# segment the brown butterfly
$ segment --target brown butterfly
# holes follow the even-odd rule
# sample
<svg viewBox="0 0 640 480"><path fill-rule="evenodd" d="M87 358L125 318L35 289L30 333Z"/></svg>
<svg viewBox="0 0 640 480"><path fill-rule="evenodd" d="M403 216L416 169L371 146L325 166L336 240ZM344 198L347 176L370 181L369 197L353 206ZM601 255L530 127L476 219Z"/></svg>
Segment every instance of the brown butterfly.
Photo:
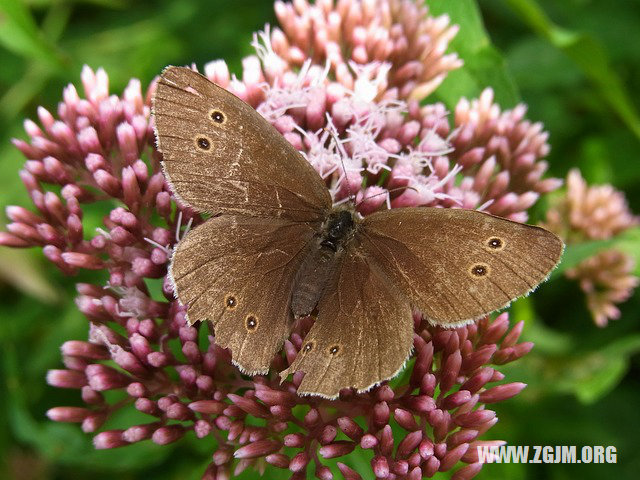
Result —
<svg viewBox="0 0 640 480"><path fill-rule="evenodd" d="M564 249L561 239L546 230L471 210L432 208L398 208L359 217L352 207L333 207L331 197L320 175L275 128L244 102L189 68L168 67L160 78L154 100L155 126L166 178L179 200L197 211L214 215L186 235L175 248L169 271L178 301L188 306L189 323L206 320L213 323L217 345L231 350L233 362L246 374L264 374L289 335L293 320L317 312L316 319L292 365L280 375L305 372L297 393L335 398L341 389L351 387L361 393L397 374L411 353L413 341L412 309L417 307L431 324L447 327L462 326L532 291L556 266Z"/></svg>

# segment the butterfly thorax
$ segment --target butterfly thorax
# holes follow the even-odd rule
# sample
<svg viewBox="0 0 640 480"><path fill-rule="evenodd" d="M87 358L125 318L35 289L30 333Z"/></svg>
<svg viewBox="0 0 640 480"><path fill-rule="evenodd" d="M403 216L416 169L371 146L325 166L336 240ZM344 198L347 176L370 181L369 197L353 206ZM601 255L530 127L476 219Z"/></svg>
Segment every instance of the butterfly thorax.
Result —
<svg viewBox="0 0 640 480"><path fill-rule="evenodd" d="M320 244L322 248L327 248L335 252L350 239L356 226L354 215L350 210L334 210L329 216L323 227L322 240Z"/></svg>
<svg viewBox="0 0 640 480"><path fill-rule="evenodd" d="M358 220L353 211L346 209L334 209L327 217L318 235L314 238L306 252L305 257L298 271L292 294L291 303L292 312L296 318L304 317L312 313L321 297L326 286L334 273L346 245L352 240L358 224Z"/></svg>

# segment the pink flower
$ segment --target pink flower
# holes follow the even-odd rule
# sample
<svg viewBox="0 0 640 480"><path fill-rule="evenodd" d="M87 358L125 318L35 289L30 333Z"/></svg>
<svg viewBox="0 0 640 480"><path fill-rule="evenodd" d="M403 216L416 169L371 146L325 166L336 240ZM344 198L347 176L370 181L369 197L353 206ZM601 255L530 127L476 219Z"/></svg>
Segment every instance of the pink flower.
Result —
<svg viewBox="0 0 640 480"><path fill-rule="evenodd" d="M578 242L588 240L598 240L609 239L638 224L640 220L630 211L623 193L617 190L612 185L588 186L578 169L572 169L567 176L567 190L565 195L547 214L545 225L563 237L569 242Z"/></svg>
<svg viewBox="0 0 640 480"><path fill-rule="evenodd" d="M378 94L391 91L400 98L421 100L434 90L446 77L447 72L460 67L462 63L456 54L444 54L450 41L457 34L458 26L449 26L449 18L445 15L436 18L429 15L427 7L407 0L372 1L340 0L335 6L333 1L319 1L314 4L299 2L292 4L276 1L275 10L281 27L259 34L265 46L259 52L266 57L265 76L271 81L293 67L300 67L307 59L318 65L329 64L333 77L346 88L353 89L358 83L358 72L363 65L384 64L390 75L379 84Z"/></svg>
<svg viewBox="0 0 640 480"><path fill-rule="evenodd" d="M633 290L640 284L640 279L633 274L635 263L633 258L629 255L614 249L608 249L588 258L566 272L566 276L579 282L580 287L586 295L587 306L596 325L600 327L605 327L610 319L619 319L621 312L616 305L624 302L633 294Z"/></svg>
<svg viewBox="0 0 640 480"><path fill-rule="evenodd" d="M572 169L567 176L567 192L547 214L545 226L559 234L569 243L577 243L590 240L605 240L616 236L639 223L638 218L631 213L623 193L615 189L610 185L588 186L577 169ZM600 327L605 327L610 319L620 318L620 311L616 305L627 300L640 283L640 279L633 274L635 263L632 256L614 249L607 249L588 258L566 272L566 276L579 282L580 287L586 295L586 302L595 324Z"/></svg>

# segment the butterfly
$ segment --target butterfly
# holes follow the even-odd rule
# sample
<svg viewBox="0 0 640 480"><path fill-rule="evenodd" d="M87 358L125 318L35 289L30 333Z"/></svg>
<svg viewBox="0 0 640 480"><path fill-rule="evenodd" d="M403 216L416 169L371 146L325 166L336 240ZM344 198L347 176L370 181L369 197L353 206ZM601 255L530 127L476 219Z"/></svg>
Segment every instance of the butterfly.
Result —
<svg viewBox="0 0 640 480"><path fill-rule="evenodd" d="M247 375L267 374L272 360L288 337L295 319L314 314L315 320L295 359L280 377L304 371L297 393L336 399L341 389L353 388L361 393L397 374L412 352L415 308L433 325L457 328L509 304L512 300L533 290L559 262L564 244L555 234L540 228L469 210L419 207L379 211L361 218L349 204L335 207L323 180L305 158L268 122L248 104L189 68L167 67L160 77L153 103L157 140L168 184L180 203L212 216L186 234L175 248L168 272L178 300L186 306L189 324L206 320L213 324L216 345L230 349L233 363Z"/></svg>

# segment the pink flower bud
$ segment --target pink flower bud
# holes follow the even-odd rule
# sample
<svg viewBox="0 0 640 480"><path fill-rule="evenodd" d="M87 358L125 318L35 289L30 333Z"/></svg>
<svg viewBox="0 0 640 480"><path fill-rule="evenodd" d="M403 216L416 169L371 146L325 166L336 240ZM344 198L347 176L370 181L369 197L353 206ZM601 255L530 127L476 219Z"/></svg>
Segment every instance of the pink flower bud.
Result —
<svg viewBox="0 0 640 480"><path fill-rule="evenodd" d="M356 445L353 441L338 441L333 443L320 447L319 452L322 457L327 459L334 458L342 456L347 455L353 451Z"/></svg>
<svg viewBox="0 0 640 480"><path fill-rule="evenodd" d="M364 432L360 426L354 421L348 417L340 417L337 421L338 425L343 432L353 440L358 441Z"/></svg>
<svg viewBox="0 0 640 480"><path fill-rule="evenodd" d="M465 390L460 390L444 398L442 405L445 409L451 410L469 401L472 395L469 391Z"/></svg>
<svg viewBox="0 0 640 480"><path fill-rule="evenodd" d="M215 465L223 465L229 462L233 458L233 454L232 450L225 448L221 448L216 450L213 454L212 458Z"/></svg>
<svg viewBox="0 0 640 480"><path fill-rule="evenodd" d="M355 471L346 465L340 462L337 462L338 469L339 469L345 480L362 480L362 477Z"/></svg>
<svg viewBox="0 0 640 480"><path fill-rule="evenodd" d="M378 478L387 478L390 472L388 462L386 457L378 456L371 460L371 464L374 474Z"/></svg>
<svg viewBox="0 0 640 480"><path fill-rule="evenodd" d="M469 428L479 427L483 423L495 418L495 412L490 410L477 410L472 412L460 415L455 416L453 420L458 425Z"/></svg>
<svg viewBox="0 0 640 480"><path fill-rule="evenodd" d="M180 425L171 425L158 428L152 435L151 440L155 443L159 445L165 445L174 442L178 440L184 435L185 431L184 427Z"/></svg>
<svg viewBox="0 0 640 480"><path fill-rule="evenodd" d="M125 161L127 164L131 164L137 159L139 154L137 146L136 132L130 123L122 123L116 127L116 135L118 140L119 146Z"/></svg>
<svg viewBox="0 0 640 480"><path fill-rule="evenodd" d="M126 430L122 433L122 439L130 443L138 442L147 439L149 439L160 425L157 421L149 424L132 426Z"/></svg>
<svg viewBox="0 0 640 480"><path fill-rule="evenodd" d="M401 457L406 457L416 449L422 440L423 436L422 430L416 430L416 431L409 433L400 443L397 450L397 456L403 458Z"/></svg>
<svg viewBox="0 0 640 480"><path fill-rule="evenodd" d="M393 451L394 441L391 427L387 424L382 430L380 437L380 450L383 455L388 455Z"/></svg>
<svg viewBox="0 0 640 480"><path fill-rule="evenodd" d="M246 412L254 416L259 417L266 418L269 412L264 406L252 399L233 394L228 394L228 398L236 405L241 409Z"/></svg>
<svg viewBox="0 0 640 480"><path fill-rule="evenodd" d="M480 401L484 403L493 403L503 401L516 395L522 391L527 385L524 383L519 382L509 383L510 384L498 385L480 393Z"/></svg>
<svg viewBox="0 0 640 480"><path fill-rule="evenodd" d="M64 262L71 266L95 270L98 270L104 268L104 263L98 258L92 255L82 253L74 252L63 252L61 256Z"/></svg>
<svg viewBox="0 0 640 480"><path fill-rule="evenodd" d="M422 463L421 468L423 476L429 478L433 476L439 469L440 465L440 460L433 455L426 460Z"/></svg>
<svg viewBox="0 0 640 480"><path fill-rule="evenodd" d="M387 403L383 401L375 404L373 414L373 419L376 425L382 426L388 423L389 419L390 412Z"/></svg>
<svg viewBox="0 0 640 480"><path fill-rule="evenodd" d="M278 453L270 454L265 457L266 462L279 468L285 469L289 469L290 459L286 455Z"/></svg>
<svg viewBox="0 0 640 480"><path fill-rule="evenodd" d="M305 452L300 452L292 458L290 463L289 468L292 472L300 472L305 471L306 467L310 460L308 456Z"/></svg>
<svg viewBox="0 0 640 480"><path fill-rule="evenodd" d="M259 440L251 443L236 450L233 454L235 458L245 459L246 458L254 458L266 456L276 452L280 449L281 445L279 442L272 440L264 439L266 440Z"/></svg>
<svg viewBox="0 0 640 480"><path fill-rule="evenodd" d="M377 438L373 435L368 433L361 438L360 443L361 448L366 449L370 449L375 447L379 442Z"/></svg>
<svg viewBox="0 0 640 480"><path fill-rule="evenodd" d="M48 410L46 414L48 418L54 421L63 422L74 422L78 423L83 421L86 417L92 413L89 409L77 407L55 407Z"/></svg>
<svg viewBox="0 0 640 480"><path fill-rule="evenodd" d="M459 351L455 351L455 352L447 356L444 366L443 371L443 375L440 381L440 387L442 391L449 391L455 382L460 371L460 368L462 364L462 357Z"/></svg>
<svg viewBox="0 0 640 480"><path fill-rule="evenodd" d="M406 410L400 408L396 408L394 412L394 417L400 426L406 430L410 431L414 431L419 429L418 423L417 423L413 414Z"/></svg>
<svg viewBox="0 0 640 480"><path fill-rule="evenodd" d="M469 444L464 443L452 449L447 452L442 459L440 464L439 471L447 471L455 466L466 452L469 448Z"/></svg>
<svg viewBox="0 0 640 480"><path fill-rule="evenodd" d="M421 413L425 413L430 411L437 407L433 398L427 395L419 395L407 398L406 402L411 408Z"/></svg>
<svg viewBox="0 0 640 480"><path fill-rule="evenodd" d="M482 347L470 355L463 359L462 366L463 371L473 371L477 368L488 363L494 353L496 352L497 348L495 344L490 344Z"/></svg>
<svg viewBox="0 0 640 480"><path fill-rule="evenodd" d="M328 467L324 466L321 466L315 469L315 475L318 479L323 480L333 480L333 475L331 471Z"/></svg>
<svg viewBox="0 0 640 480"><path fill-rule="evenodd" d="M28 225L37 225L38 223L42 223L42 217L39 216L23 207L13 205L9 205L5 210L7 217L13 222L20 223L24 223Z"/></svg>
<svg viewBox="0 0 640 480"><path fill-rule="evenodd" d="M87 378L84 372L80 371L66 370L49 370L47 373L47 384L61 388L80 388L87 385Z"/></svg>
<svg viewBox="0 0 640 480"><path fill-rule="evenodd" d="M100 391L116 389L125 387L129 382L129 378L114 369L101 364L95 364L87 366L86 373L90 386L95 390Z"/></svg>
<svg viewBox="0 0 640 480"><path fill-rule="evenodd" d="M115 448L123 446L128 445L127 441L122 438L123 430L112 430L108 431L102 432L94 436L93 441L95 449L106 449Z"/></svg>
<svg viewBox="0 0 640 480"><path fill-rule="evenodd" d="M483 464L479 463L472 463L461 468L455 472L451 479L454 480L468 480L474 477L479 473L482 468Z"/></svg>
<svg viewBox="0 0 640 480"><path fill-rule="evenodd" d="M294 396L288 392L280 391L271 389L265 386L256 386L256 390L255 395L258 399L262 401L268 405L291 405L295 403L295 396Z"/></svg>

